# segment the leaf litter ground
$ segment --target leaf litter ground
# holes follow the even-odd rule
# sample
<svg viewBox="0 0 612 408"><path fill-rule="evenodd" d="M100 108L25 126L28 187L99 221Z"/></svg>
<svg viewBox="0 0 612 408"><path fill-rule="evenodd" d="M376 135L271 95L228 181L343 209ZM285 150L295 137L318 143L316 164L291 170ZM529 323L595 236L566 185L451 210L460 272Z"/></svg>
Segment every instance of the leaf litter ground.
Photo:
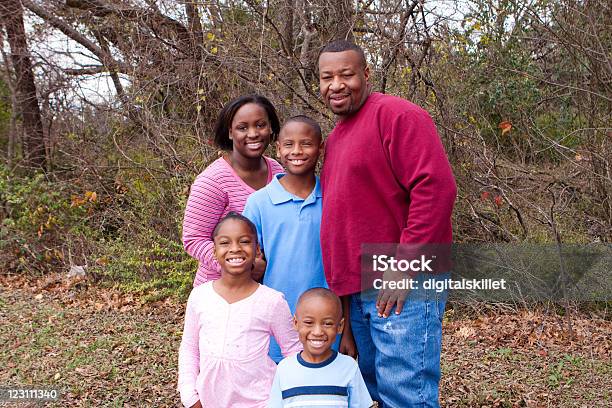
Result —
<svg viewBox="0 0 612 408"><path fill-rule="evenodd" d="M0 276L0 317L2 324L0 335L0 385L33 385L59 388L62 392L61 401L45 406L122 407L179 407L180 403L176 390L177 354L182 330L184 306L180 301L169 299L146 304L135 296L95 285L82 278L66 279L56 274L42 279L28 279L22 276ZM612 383L611 344L612 323L608 320L580 315L572 316L574 336L570 337L561 327L565 320L541 311L517 311L479 313L477 317L455 317L450 310L445 318L442 360L441 406L450 407L610 407Z"/></svg>

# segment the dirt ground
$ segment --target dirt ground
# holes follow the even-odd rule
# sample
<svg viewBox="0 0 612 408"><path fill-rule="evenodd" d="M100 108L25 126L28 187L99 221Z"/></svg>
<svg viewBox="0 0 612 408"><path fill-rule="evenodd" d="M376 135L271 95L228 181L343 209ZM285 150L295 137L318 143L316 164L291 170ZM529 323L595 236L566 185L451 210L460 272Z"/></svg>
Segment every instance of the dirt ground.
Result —
<svg viewBox="0 0 612 408"><path fill-rule="evenodd" d="M27 279L21 276L0 276L0 386L31 385L61 390L60 401L42 405L61 407L177 407L181 404L176 390L177 354L182 332L184 305L173 299L144 304L138 297L95 285L84 279L69 279L55 275L42 279ZM441 406L449 407L611 407L612 372L611 353L612 323L606 319L577 315L572 316L572 336L560 327L566 320L542 311L481 311L466 317L449 310L445 316L442 363ZM14 406L25 407L29 405L21 403Z"/></svg>

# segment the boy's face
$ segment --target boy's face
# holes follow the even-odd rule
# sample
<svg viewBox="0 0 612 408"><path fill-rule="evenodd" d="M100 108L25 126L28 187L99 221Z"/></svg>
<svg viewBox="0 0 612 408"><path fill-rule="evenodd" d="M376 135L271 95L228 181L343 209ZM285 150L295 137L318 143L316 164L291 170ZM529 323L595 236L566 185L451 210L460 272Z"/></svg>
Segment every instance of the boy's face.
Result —
<svg viewBox="0 0 612 408"><path fill-rule="evenodd" d="M332 355L331 347L335 341L336 335L341 333L344 325L344 320L336 302L328 298L319 296L312 296L301 301L297 308L294 320L294 324L300 340L303 345L304 349L302 356L306 361L314 363L322 362Z"/></svg>
<svg viewBox="0 0 612 408"><path fill-rule="evenodd" d="M294 175L303 175L313 173L322 147L322 142L317 136L313 128L306 123L294 121L287 124L282 128L276 143L278 157L288 173Z"/></svg>

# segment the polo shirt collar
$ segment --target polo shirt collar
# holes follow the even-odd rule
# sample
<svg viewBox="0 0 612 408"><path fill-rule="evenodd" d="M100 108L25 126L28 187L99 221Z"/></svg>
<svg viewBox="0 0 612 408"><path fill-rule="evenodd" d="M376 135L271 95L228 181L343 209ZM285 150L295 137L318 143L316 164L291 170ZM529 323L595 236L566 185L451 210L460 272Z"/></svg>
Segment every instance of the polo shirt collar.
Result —
<svg viewBox="0 0 612 408"><path fill-rule="evenodd" d="M267 189L269 196L271 200L274 205L281 204L297 198L297 197L287 191L280 183L279 179L285 175L285 173L277 173L273 178ZM320 184L319 178L316 176L316 183L314 189L314 198L312 193L304 200L304 204L307 204L311 202L316 201L316 198L322 198L322 190Z"/></svg>

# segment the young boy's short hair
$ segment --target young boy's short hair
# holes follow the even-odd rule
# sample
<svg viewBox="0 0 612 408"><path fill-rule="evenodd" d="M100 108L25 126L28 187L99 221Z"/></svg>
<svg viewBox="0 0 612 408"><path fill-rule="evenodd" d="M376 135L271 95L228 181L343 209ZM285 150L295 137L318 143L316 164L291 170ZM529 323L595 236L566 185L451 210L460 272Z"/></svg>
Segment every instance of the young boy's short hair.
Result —
<svg viewBox="0 0 612 408"><path fill-rule="evenodd" d="M339 320L342 316L342 304L340 299L335 293L328 289L323 287L315 287L308 290L301 294L297 301L296 308L296 315L301 307L300 306L304 301L313 297L317 297L321 299L335 303Z"/></svg>
<svg viewBox="0 0 612 408"><path fill-rule="evenodd" d="M296 122L304 123L312 128L319 141L323 140L322 139L322 131L320 126L315 120L308 116L302 114L293 116L286 120L281 129L288 125L289 123Z"/></svg>

